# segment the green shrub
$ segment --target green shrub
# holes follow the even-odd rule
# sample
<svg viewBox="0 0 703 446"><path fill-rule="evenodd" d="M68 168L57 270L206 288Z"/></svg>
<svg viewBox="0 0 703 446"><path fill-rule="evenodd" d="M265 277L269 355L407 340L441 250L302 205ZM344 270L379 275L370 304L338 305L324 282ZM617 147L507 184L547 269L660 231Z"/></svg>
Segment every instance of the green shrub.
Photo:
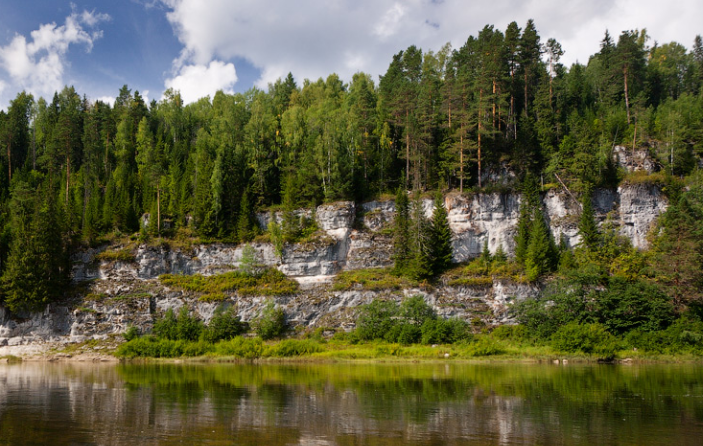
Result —
<svg viewBox="0 0 703 446"><path fill-rule="evenodd" d="M198 340L203 330L203 324L201 320L195 316L190 315L187 307L183 306L179 312L179 314L176 320L176 327L177 339L181 340L194 341Z"/></svg>
<svg viewBox="0 0 703 446"><path fill-rule="evenodd" d="M231 356L249 359L254 359L262 356L264 349L264 345L261 338L245 338L238 336L230 340L217 343L214 348L215 354L225 356Z"/></svg>
<svg viewBox="0 0 703 446"><path fill-rule="evenodd" d="M396 317L399 311L398 304L394 301L375 299L371 303L360 306L357 318L356 327L356 332L360 340L370 340L383 338L386 334L390 332L397 323Z"/></svg>
<svg viewBox="0 0 703 446"><path fill-rule="evenodd" d="M397 338L394 342L396 342L405 345L416 344L420 342L422 337L422 332L421 327L407 322L396 326L400 329L398 333Z"/></svg>
<svg viewBox="0 0 703 446"><path fill-rule="evenodd" d="M161 339L194 341L198 339L203 329L203 323L196 316L190 316L187 307L184 306L180 309L178 317L175 317L172 309L168 309L164 315L154 323L154 334Z"/></svg>
<svg viewBox="0 0 703 446"><path fill-rule="evenodd" d="M207 342L214 343L218 341L231 339L248 331L248 324L241 321L234 308L232 307L222 312L222 308L218 308L210 321L209 325L203 331L203 339Z"/></svg>
<svg viewBox="0 0 703 446"><path fill-rule="evenodd" d="M376 291L383 290L396 290L418 286L417 282L410 279L393 274L392 270L376 268L377 269L365 269L341 272L334 278L333 291L343 291L352 289L356 286L360 286L364 290Z"/></svg>
<svg viewBox="0 0 703 446"><path fill-rule="evenodd" d="M262 339L267 340L282 337L288 329L284 310L274 304L274 302L269 300L264 307L259 318L253 323L255 331Z"/></svg>
<svg viewBox="0 0 703 446"><path fill-rule="evenodd" d="M468 356L474 357L483 356L489 356L498 355L503 353L506 351L501 346L489 338L482 337L468 344L464 352Z"/></svg>
<svg viewBox="0 0 703 446"><path fill-rule="evenodd" d="M661 354L665 353L674 354L687 352L690 353L701 353L703 350L703 322L683 316L677 320L669 327L665 330L655 331L647 331L640 329L629 332L625 338L625 343L631 348L636 348L650 353Z"/></svg>
<svg viewBox="0 0 703 446"><path fill-rule="evenodd" d="M130 341L139 337L140 333L139 329L135 326L129 326L125 332L123 333L123 337L126 341Z"/></svg>
<svg viewBox="0 0 703 446"><path fill-rule="evenodd" d="M130 249L126 248L124 248L117 250L107 250L102 252L95 256L96 260L103 261L114 262L116 261L130 263L128 262L133 262L137 259Z"/></svg>
<svg viewBox="0 0 703 446"><path fill-rule="evenodd" d="M318 342L310 340L286 339L273 346L267 347L264 351L264 356L279 357L285 357L298 356L321 352L324 350Z"/></svg>
<svg viewBox="0 0 703 446"><path fill-rule="evenodd" d="M558 329L551 338L551 346L558 351L568 353L578 353L595 354L607 358L612 358L616 352L620 347L615 337L607 331L603 325L597 323L589 324L584 324L570 323Z"/></svg>
<svg viewBox="0 0 703 446"><path fill-rule="evenodd" d="M422 335L420 340L424 344L448 344L463 341L470 341L472 337L470 325L466 322L457 318L452 318L448 319L437 319L425 321L421 328Z"/></svg>
<svg viewBox="0 0 703 446"><path fill-rule="evenodd" d="M491 332L491 336L498 340L502 340L511 341L517 343L524 343L530 340L531 337L527 329L524 325L503 325L498 327L497 327Z"/></svg>
<svg viewBox="0 0 703 446"><path fill-rule="evenodd" d="M163 316L155 321L153 329L154 334L159 338L164 339L169 339L173 340L177 339L177 327L176 318L173 309L169 308Z"/></svg>
<svg viewBox="0 0 703 446"><path fill-rule="evenodd" d="M414 295L414 296L406 298L401 303L399 310L399 314L406 322L419 327L427 320L436 319L436 313L432 307L426 303L423 296L419 295Z"/></svg>
<svg viewBox="0 0 703 446"><path fill-rule="evenodd" d="M597 310L599 319L612 333L621 334L633 329L641 329L645 331L655 331L665 329L675 320L674 306L670 298L655 286L644 282L637 282L631 283L621 278L612 278L609 284L608 290L599 296L597 304Z"/></svg>
<svg viewBox="0 0 703 446"><path fill-rule="evenodd" d="M239 271L234 271L212 276L203 276L199 274L191 275L178 275L166 274L158 277L162 284L166 286L191 292L202 295L201 299L209 301L216 301L225 300L225 292L236 292L242 296L275 296L295 294L298 290L298 283L275 268L270 268L262 270L256 270L256 274Z"/></svg>
<svg viewBox="0 0 703 446"><path fill-rule="evenodd" d="M168 358L178 357L183 356L185 343L184 341L165 339L158 339L151 337L140 337L131 340L119 346L116 352L116 356L128 358L139 357Z"/></svg>

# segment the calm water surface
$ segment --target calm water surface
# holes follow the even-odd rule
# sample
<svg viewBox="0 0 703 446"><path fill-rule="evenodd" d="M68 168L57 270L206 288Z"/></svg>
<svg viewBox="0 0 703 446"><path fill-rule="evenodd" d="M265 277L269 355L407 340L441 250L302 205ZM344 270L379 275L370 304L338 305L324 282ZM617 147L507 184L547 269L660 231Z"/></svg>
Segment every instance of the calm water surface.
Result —
<svg viewBox="0 0 703 446"><path fill-rule="evenodd" d="M459 364L297 365L109 365L26 363L0 366L0 445L169 445L173 444L312 445L416 444L421 445L502 445L525 444L554 445L703 445L703 367L694 365L588 366Z"/></svg>

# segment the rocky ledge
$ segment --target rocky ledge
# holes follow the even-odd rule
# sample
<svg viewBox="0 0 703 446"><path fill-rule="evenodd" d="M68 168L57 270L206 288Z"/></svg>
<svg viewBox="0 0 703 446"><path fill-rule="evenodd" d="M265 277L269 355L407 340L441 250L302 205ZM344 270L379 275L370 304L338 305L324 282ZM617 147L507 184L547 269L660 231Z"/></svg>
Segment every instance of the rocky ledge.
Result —
<svg viewBox="0 0 703 446"><path fill-rule="evenodd" d="M292 325L303 327L323 327L349 330L353 325L355 308L377 297L400 300L403 296L422 294L440 315L461 317L480 325L493 325L511 322L506 313L507 302L538 296L540 286L515 283L505 279L494 279L491 284L465 287L439 286L435 288L376 292L360 290L331 291L330 278L342 271L391 266L392 229L395 207L393 200L363 203L341 202L320 206L315 210L299 210L300 215L315 216L319 231L305 243L285 246L279 257L271 243L252 243L258 263L277 268L302 283L300 294L275 298L277 304L283 306ZM201 302L194 297L161 286L157 276L164 274L214 274L235 269L241 263L243 247L216 243L181 249L143 245L135 249L128 260L98 260L100 252L121 247L105 247L78 253L73 260L73 279L87 290L82 297L62 304L54 303L40 313L12 316L0 306L0 347L48 342L71 342L117 335L132 325L149 332L155 318L170 308L177 309L185 305L207 322L218 304ZM454 261L462 262L478 256L486 242L493 253L501 246L510 255L514 250L514 238L519 215L520 197L513 193L496 193L463 195L452 193L444 197L453 236ZM647 248L647 236L658 216L666 210L668 203L658 187L650 184L622 185L616 190L598 190L592 196L599 223L606 222L640 249ZM551 190L542 196L547 219L555 239L574 247L580 240L577 228L580 205L570 194ZM225 301L225 305L235 305L242 320L250 320L257 315L264 298L232 296ZM262 214L257 217L263 227L271 218L281 219L280 214ZM423 209L429 218L433 209L432 199L423 199Z"/></svg>

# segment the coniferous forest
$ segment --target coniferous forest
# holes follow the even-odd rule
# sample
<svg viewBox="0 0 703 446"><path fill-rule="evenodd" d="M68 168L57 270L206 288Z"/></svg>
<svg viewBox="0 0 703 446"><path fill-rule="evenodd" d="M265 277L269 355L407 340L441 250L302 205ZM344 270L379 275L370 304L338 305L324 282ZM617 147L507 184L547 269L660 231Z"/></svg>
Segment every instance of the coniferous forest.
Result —
<svg viewBox="0 0 703 446"><path fill-rule="evenodd" d="M668 326L675 315L696 308L701 296L703 180L699 167L703 153L703 40L697 36L690 50L678 42L659 43L638 29L602 37L600 50L585 63L567 67L559 62L565 51L557 41L540 37L532 20L521 27L513 21L504 31L487 25L458 48L422 49L412 46L395 54L380 79L358 72L347 85L335 74L316 80L279 79L265 91L255 88L244 93L215 95L184 106L178 91L166 91L163 99L146 104L139 92L123 86L113 105L87 99L71 86L45 99L21 91L0 115L0 263L3 301L15 308L38 308L58 298L70 281L70 253L115 233L168 238L182 229L204 240L245 243L267 228L257 228L254 213L277 205L289 209L338 200L364 201L385 194L398 194L401 227L396 228L396 270L419 278L435 276L450 267L441 205L425 250L414 254L397 251L413 247L398 237L412 237L413 208L405 191L474 192L513 189L524 196L514 258L530 281L558 270L561 274L550 291L558 305L522 307L523 320L543 330L568 322L626 321L622 327L607 327L615 332L652 324L653 330ZM613 188L623 181L656 181L668 196L670 205L647 252L639 252L594 223L589 193L597 188ZM541 214L539 192L551 184L584 198L579 228L584 242L575 250L551 239ZM613 163L612 150L615 145L648 150L662 170L646 178L630 178ZM641 309L643 295L649 307L628 319L614 314L622 309L622 298ZM594 311L583 296L602 292L601 284L610 292ZM564 319L576 302L586 305L578 318ZM505 262L504 254L485 253L482 260ZM499 178L507 172L515 174L508 186ZM150 214L148 228L140 224L143 214ZM567 293L577 283L584 294ZM644 313L662 315L653 322Z"/></svg>

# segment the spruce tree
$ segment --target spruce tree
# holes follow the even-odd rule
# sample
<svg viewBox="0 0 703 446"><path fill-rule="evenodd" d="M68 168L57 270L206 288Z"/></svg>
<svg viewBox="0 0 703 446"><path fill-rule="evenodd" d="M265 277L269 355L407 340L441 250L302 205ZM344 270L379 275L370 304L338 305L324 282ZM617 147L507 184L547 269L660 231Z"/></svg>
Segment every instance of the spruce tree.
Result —
<svg viewBox="0 0 703 446"><path fill-rule="evenodd" d="M519 264L524 265L530 241L531 216L532 214L528 201L524 194L520 206L520 214L517 226L517 233L515 239L515 259Z"/></svg>
<svg viewBox="0 0 703 446"><path fill-rule="evenodd" d="M581 199L582 208L578 228L581 239L581 244L590 250L595 249L599 238L599 233L597 225L595 221L595 216L591 199L591 188L587 187Z"/></svg>
<svg viewBox="0 0 703 446"><path fill-rule="evenodd" d="M283 192L283 212L281 226L282 233L285 241L291 243L296 241L300 236L301 230L300 219L295 215L294 178L291 174L286 182L286 185Z"/></svg>
<svg viewBox="0 0 703 446"><path fill-rule="evenodd" d="M13 199L15 210L12 221L14 233L6 268L1 279L6 306L13 312L39 310L61 296L70 279L70 264L67 250L64 245L62 231L62 211L57 207L53 194L49 193L47 186L35 191L17 188Z"/></svg>
<svg viewBox="0 0 703 446"><path fill-rule="evenodd" d="M429 245L432 264L432 271L434 275L440 274L449 268L452 263L453 252L451 242L452 235L448 219L448 214L442 195L439 191L435 197Z"/></svg>
<svg viewBox="0 0 703 446"><path fill-rule="evenodd" d="M394 270L396 274L404 274L409 266L411 256L410 243L410 216L409 201L406 192L403 187L399 187L397 191L395 200L396 212L394 224L393 239L393 251L392 258L394 262Z"/></svg>
<svg viewBox="0 0 703 446"><path fill-rule="evenodd" d="M237 237L240 242L248 242L252 240L255 235L256 224L253 217L251 206L249 202L248 192L245 190L242 195L237 222Z"/></svg>
<svg viewBox="0 0 703 446"><path fill-rule="evenodd" d="M533 281L543 274L552 271L556 264L556 248L549 231L549 229L545 221L540 208L537 208L533 216L529 239L530 239L525 259L525 267L528 280Z"/></svg>
<svg viewBox="0 0 703 446"><path fill-rule="evenodd" d="M431 230L430 223L425 216L419 191L417 192L412 204L412 218L410 222L410 234L411 260L407 275L412 278L417 279L425 279L431 276L433 272L432 265L432 260L430 256L430 243Z"/></svg>

